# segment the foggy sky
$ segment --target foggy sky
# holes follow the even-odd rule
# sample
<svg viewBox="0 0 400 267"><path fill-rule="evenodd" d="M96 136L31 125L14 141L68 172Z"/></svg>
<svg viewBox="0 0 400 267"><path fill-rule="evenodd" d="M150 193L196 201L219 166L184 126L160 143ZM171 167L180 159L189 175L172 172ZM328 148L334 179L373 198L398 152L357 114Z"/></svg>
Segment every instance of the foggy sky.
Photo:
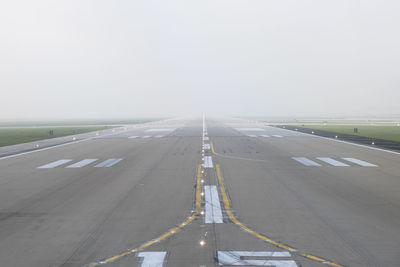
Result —
<svg viewBox="0 0 400 267"><path fill-rule="evenodd" d="M88 1L84 0L46 1L2 1L0 6L0 119L59 118L98 118L189 115L200 114L204 111L213 115L267 116L321 116L379 114L400 114L400 26L400 1L370 0L295 0L291 1L255 0L246 1L226 0L170 0Z"/></svg>

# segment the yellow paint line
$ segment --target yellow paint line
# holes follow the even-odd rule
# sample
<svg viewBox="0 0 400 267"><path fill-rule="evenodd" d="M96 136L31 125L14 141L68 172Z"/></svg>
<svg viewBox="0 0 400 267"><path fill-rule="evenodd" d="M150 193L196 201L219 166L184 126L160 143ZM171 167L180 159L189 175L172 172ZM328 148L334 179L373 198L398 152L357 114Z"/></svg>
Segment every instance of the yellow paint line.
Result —
<svg viewBox="0 0 400 267"><path fill-rule="evenodd" d="M195 210L191 216L187 218L184 222L177 226L173 228L156 238L145 243L141 245L137 248L132 249L110 257L98 262L94 262L88 265L89 267L93 267L113 262L121 258L151 246L162 241L163 240L175 234L193 221L200 214L201 206L200 182L201 172L201 164L199 164L197 170L196 184L195 201Z"/></svg>
<svg viewBox="0 0 400 267"><path fill-rule="evenodd" d="M217 177L225 209L226 213L232 222L238 226L243 230L257 238L274 245L280 248L287 250L291 252L296 252L296 249L279 242L273 240L263 235L252 230L246 226L241 223L235 216L232 211L223 181L219 164L216 164L216 169ZM304 254L298 254L304 257L327 265L335 267L345 267L343 266L323 259L312 255L303 253ZM213 153L215 153L212 145L211 145Z"/></svg>

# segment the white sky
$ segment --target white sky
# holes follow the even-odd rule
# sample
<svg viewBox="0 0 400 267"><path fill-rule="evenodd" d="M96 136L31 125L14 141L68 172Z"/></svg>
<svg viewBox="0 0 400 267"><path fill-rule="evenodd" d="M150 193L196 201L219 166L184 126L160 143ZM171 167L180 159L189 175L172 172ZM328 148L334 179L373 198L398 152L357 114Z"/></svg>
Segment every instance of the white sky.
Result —
<svg viewBox="0 0 400 267"><path fill-rule="evenodd" d="M12 0L0 2L0 119L61 118L96 118L189 115L205 112L216 115L269 116L319 116L381 114L400 114L400 0L375 0L314 0L261 0L216 0L102 1L71 0L25 1Z"/></svg>

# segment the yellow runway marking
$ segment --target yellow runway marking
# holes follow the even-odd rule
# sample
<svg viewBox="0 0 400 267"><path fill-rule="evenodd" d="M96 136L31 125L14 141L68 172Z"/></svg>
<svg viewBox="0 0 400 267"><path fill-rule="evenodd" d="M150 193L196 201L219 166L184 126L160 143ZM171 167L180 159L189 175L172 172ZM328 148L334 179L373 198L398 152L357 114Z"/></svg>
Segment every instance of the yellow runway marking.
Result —
<svg viewBox="0 0 400 267"><path fill-rule="evenodd" d="M156 238L145 243L136 248L121 253L116 255L97 262L90 263L87 267L93 267L113 262L131 254L135 253L151 246L162 241L163 240L173 235L190 223L200 214L201 206L201 197L200 193L201 189L200 181L201 173L201 164L199 164L197 170L196 186L195 199L195 209L191 216L187 218L184 222Z"/></svg>
<svg viewBox="0 0 400 267"><path fill-rule="evenodd" d="M216 164L216 169L217 177L225 209L226 212L230 220L235 224L241 228L241 229L257 238L274 245L280 248L287 250L291 252L296 252L296 249L279 242L273 240L263 235L252 230L246 226L241 223L235 216L232 211L230 204L222 178L219 164ZM343 266L326 260L306 253L302 253L301 256L330 266L337 267L345 267Z"/></svg>

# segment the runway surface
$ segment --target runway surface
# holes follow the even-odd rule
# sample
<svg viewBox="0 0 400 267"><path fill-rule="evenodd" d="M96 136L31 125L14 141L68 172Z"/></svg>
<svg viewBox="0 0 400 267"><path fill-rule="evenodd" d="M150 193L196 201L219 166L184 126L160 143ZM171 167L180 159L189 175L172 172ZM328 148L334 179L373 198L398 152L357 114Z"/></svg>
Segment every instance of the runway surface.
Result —
<svg viewBox="0 0 400 267"><path fill-rule="evenodd" d="M136 266L147 267L176 266L274 266L283 267L308 266L400 266L400 154L377 150L268 126L260 123L236 119L215 120L198 118L169 120L119 131L112 134L31 153L0 159L0 266Z"/></svg>

